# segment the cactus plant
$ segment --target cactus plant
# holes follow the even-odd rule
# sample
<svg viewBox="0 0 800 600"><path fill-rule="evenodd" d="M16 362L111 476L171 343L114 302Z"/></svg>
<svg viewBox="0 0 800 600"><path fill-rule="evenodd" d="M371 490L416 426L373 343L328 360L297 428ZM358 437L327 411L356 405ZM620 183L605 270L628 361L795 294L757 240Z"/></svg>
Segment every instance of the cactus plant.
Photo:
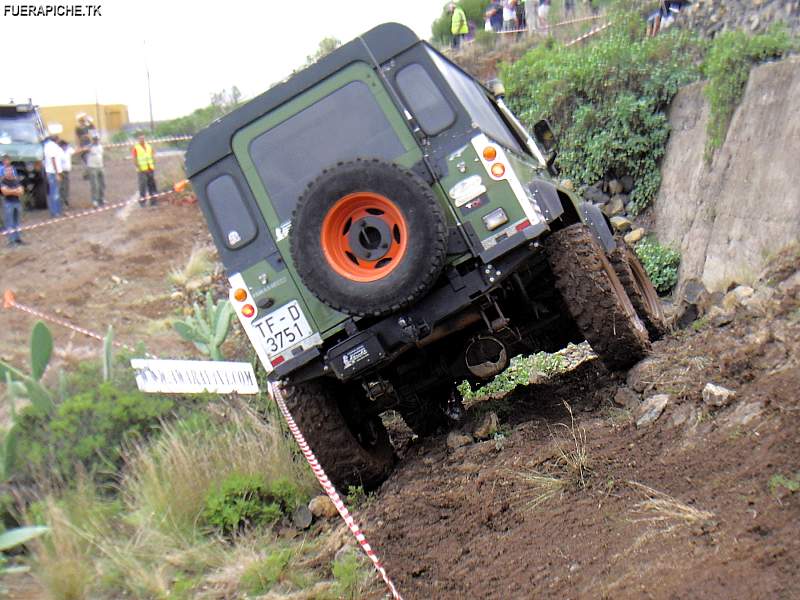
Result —
<svg viewBox="0 0 800 600"><path fill-rule="evenodd" d="M31 373L27 374L5 362L0 360L0 379L10 383L7 390L9 394L14 394L18 397L22 396L27 397L33 406L46 413L51 413L54 408L53 398L49 390L41 383L41 379L48 365L52 355L53 345L52 333L43 322L39 321L34 326L32 331L30 352L31 360Z"/></svg>
<svg viewBox="0 0 800 600"><path fill-rule="evenodd" d="M113 361L113 326L109 326L107 333L103 341L103 381L107 382L111 380Z"/></svg>
<svg viewBox="0 0 800 600"><path fill-rule="evenodd" d="M229 302L224 299L217 303L214 302L210 291L206 294L204 311L195 301L193 305L193 315L182 320L176 321L173 325L180 336L187 341L192 342L199 351L207 355L213 360L224 360L219 347L224 343L229 331L233 309Z"/></svg>

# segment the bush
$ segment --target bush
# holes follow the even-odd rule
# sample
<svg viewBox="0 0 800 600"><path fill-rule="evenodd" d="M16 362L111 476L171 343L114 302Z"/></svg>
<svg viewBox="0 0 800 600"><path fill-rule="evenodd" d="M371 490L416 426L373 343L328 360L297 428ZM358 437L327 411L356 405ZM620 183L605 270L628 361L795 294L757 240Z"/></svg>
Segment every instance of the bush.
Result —
<svg viewBox="0 0 800 600"><path fill-rule="evenodd" d="M605 178L632 175L636 184L631 196L633 213L640 212L656 195L660 182L658 162L664 153L670 128L664 110L680 87L699 77L698 58L704 44L692 34L674 30L650 39L644 36L642 19L637 13L617 15L610 32L591 45L568 47L553 43L534 48L513 64L500 66L510 108L529 126L541 119L548 119L560 141L557 163L564 176L585 187Z"/></svg>
<svg viewBox="0 0 800 600"><path fill-rule="evenodd" d="M250 564L244 571L240 580L240 586L250 594L263 594L268 592L272 586L282 578L286 572L293 555L292 550L287 548L278 550L272 552L265 558Z"/></svg>
<svg viewBox="0 0 800 600"><path fill-rule="evenodd" d="M650 238L645 238L636 245L635 251L657 291L661 294L668 293L677 282L679 265L681 258L679 252L663 245Z"/></svg>
<svg viewBox="0 0 800 600"><path fill-rule="evenodd" d="M243 529L256 526L272 524L284 515L289 515L299 503L300 491L290 480L282 478L268 483L263 476L232 473L207 495L202 520L207 524L219 530L225 535L231 535Z"/></svg>
<svg viewBox="0 0 800 600"><path fill-rule="evenodd" d="M707 127L706 158L709 159L715 150L721 147L725 139L731 118L744 93L752 65L770 58L780 56L791 49L792 43L784 24L773 27L762 35L750 36L742 31L731 31L723 32L714 39L703 66L703 71L709 81L704 90L710 106L710 114Z"/></svg>
<svg viewBox="0 0 800 600"><path fill-rule="evenodd" d="M137 391L121 390L112 383L107 382L67 398L57 405L51 416L30 406L22 412L19 422L19 455L27 458L27 463L18 467L23 476L33 476L47 471L58 480L71 480L80 469L93 474L106 469L111 475L120 467L123 442L134 436L147 436L159 427L159 422L175 409L174 399L146 394Z"/></svg>

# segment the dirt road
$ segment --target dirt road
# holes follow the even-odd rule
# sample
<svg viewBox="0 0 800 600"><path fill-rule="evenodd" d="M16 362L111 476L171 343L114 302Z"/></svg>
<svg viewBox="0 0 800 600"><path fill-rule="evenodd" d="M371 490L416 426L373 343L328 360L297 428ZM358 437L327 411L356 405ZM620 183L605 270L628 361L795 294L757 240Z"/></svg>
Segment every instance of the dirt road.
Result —
<svg viewBox="0 0 800 600"><path fill-rule="evenodd" d="M625 378L607 373L595 359L545 384L532 385L495 404L501 418L501 436L452 450L443 437L406 445L399 470L381 489L376 501L358 515L406 599L638 598L787 599L800 597L796 580L800 569L800 399L800 261L797 257L767 277L774 287L794 273L792 293L779 293L763 307L741 310L733 324L680 333L655 345L654 356ZM619 398L669 394L665 411L651 426L638 428L633 421L639 413L616 406L612 400L622 387ZM718 408L704 404L701 391L708 381L735 390L736 398L729 406ZM586 456L584 473L573 470L576 445ZM575 416L574 425L564 405L569 404Z"/></svg>
<svg viewBox="0 0 800 600"><path fill-rule="evenodd" d="M126 208L36 229L22 234L27 245L13 248L0 243L0 290L13 289L19 302L102 334L113 324L117 340L133 345L140 341L166 355L180 357L189 349L162 321L186 306L186 301L170 299L169 268L184 265L194 245L212 243L197 205L183 206L162 202L157 207L141 209L135 202ZM28 343L33 318L18 311L0 310L0 357L20 365L27 365ZM136 196L136 175L129 160L117 153L106 160L107 202L119 202ZM55 341L55 367L48 370L50 376L57 375L59 361L73 361L97 355L100 344L56 326L51 326ZM88 183L81 178L81 168L78 164L71 174L72 200L67 215L91 208ZM157 169L160 189L182 178L182 157L173 155L159 160ZM46 211L31 211L23 214L23 225L46 221L50 217Z"/></svg>

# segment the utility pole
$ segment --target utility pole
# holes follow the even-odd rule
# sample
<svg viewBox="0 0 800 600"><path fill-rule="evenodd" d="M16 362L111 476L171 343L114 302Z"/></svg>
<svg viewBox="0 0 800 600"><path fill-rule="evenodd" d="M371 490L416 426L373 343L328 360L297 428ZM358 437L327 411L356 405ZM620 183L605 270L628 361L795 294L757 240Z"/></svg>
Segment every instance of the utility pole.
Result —
<svg viewBox="0 0 800 600"><path fill-rule="evenodd" d="M152 102L151 87L150 76L147 58L146 45L146 40L144 40L143 45L145 49L144 55L146 75L149 108L150 124L150 128L151 134L154 133L154 123Z"/></svg>

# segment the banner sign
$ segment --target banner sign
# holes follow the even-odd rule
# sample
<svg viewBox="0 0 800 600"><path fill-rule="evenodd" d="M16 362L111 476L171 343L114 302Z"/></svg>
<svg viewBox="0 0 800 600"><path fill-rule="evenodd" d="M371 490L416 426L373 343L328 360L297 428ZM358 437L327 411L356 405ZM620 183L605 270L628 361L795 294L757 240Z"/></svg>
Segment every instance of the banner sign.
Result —
<svg viewBox="0 0 800 600"><path fill-rule="evenodd" d="M186 394L207 392L225 394L235 392L242 394L258 394L259 388L251 363L214 361L131 359L131 365L136 373L136 380L139 391L151 393L179 393Z"/></svg>

